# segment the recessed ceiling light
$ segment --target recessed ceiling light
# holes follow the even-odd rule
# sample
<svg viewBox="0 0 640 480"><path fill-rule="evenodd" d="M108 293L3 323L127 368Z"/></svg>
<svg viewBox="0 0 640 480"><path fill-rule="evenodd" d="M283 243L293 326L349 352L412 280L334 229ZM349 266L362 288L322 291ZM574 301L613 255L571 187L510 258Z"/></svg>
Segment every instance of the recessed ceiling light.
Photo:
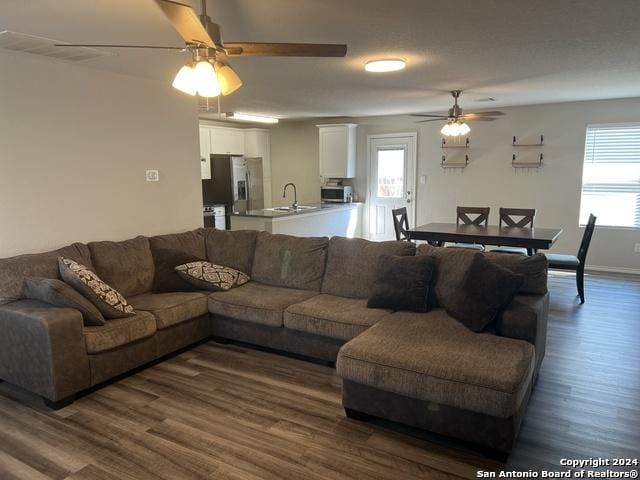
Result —
<svg viewBox="0 0 640 480"><path fill-rule="evenodd" d="M397 59L384 59L382 60L376 60L370 61L365 64L365 70L369 72L376 72L376 73L397 71L405 68L406 64L405 60Z"/></svg>

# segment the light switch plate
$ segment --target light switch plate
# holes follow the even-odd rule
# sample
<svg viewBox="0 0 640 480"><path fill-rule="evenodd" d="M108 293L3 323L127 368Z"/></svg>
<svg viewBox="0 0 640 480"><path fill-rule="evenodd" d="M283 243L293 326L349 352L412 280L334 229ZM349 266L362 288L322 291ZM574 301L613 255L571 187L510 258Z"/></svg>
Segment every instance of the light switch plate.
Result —
<svg viewBox="0 0 640 480"><path fill-rule="evenodd" d="M634 248L634 252L636 253L640 253L640 243L636 243Z"/></svg>
<svg viewBox="0 0 640 480"><path fill-rule="evenodd" d="M159 180L159 171L157 170L146 170L146 181L151 182L158 182Z"/></svg>
<svg viewBox="0 0 640 480"><path fill-rule="evenodd" d="M419 180L421 185L425 185L426 183L426 175L420 175L420 176Z"/></svg>

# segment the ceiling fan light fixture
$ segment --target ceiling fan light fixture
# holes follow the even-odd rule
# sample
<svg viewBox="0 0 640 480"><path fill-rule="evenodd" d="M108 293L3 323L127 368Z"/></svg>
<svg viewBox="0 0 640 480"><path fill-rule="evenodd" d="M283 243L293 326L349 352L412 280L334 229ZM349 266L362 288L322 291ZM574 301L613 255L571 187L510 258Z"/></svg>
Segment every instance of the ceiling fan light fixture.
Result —
<svg viewBox="0 0 640 480"><path fill-rule="evenodd" d="M215 97L221 94L221 87L213 65L207 60L201 60L196 65L194 69L194 77L198 95L205 97Z"/></svg>
<svg viewBox="0 0 640 480"><path fill-rule="evenodd" d="M470 132L470 127L466 123L459 120L450 120L444 125L440 131L442 135L450 137L456 137L465 135Z"/></svg>
<svg viewBox="0 0 640 480"><path fill-rule="evenodd" d="M404 69L406 66L406 62L401 59L383 59L379 60L373 60L366 63L364 67L366 71L376 73L383 73L397 71Z"/></svg>
<svg viewBox="0 0 640 480"><path fill-rule="evenodd" d="M230 66L220 62L216 62L214 66L220 86L222 95L229 95L238 89L244 84L236 73Z"/></svg>
<svg viewBox="0 0 640 480"><path fill-rule="evenodd" d="M176 75L173 81L172 86L178 90L192 96L196 95L197 89L194 70L191 65L187 64L182 67Z"/></svg>

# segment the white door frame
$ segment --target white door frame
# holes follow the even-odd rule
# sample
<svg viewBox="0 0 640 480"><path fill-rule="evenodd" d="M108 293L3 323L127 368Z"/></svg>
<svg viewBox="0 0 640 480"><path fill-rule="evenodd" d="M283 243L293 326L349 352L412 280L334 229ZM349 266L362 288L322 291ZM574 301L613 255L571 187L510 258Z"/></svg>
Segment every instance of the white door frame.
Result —
<svg viewBox="0 0 640 480"><path fill-rule="evenodd" d="M371 170L371 144L374 139L386 139L398 137L411 138L412 146L411 151L408 155L408 164L413 166L413 184L407 186L411 187L412 199L414 206L412 215L408 219L410 226L415 226L417 211L417 195L416 186L418 170L417 165L417 132L404 132L400 133L371 134L367 136L366 169L366 203L365 207L366 215L364 215L363 228L363 237L369 240L370 234L369 221L371 214L371 180L370 176Z"/></svg>

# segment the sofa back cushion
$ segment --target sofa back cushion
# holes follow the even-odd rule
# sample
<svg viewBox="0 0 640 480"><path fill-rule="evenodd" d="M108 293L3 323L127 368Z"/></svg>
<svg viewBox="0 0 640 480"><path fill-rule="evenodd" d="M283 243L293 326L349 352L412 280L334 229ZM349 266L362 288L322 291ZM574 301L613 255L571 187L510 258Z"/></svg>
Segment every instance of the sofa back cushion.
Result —
<svg viewBox="0 0 640 480"><path fill-rule="evenodd" d="M526 293L530 294L543 295L548 292L547 282L548 272L548 259L541 253L532 256L516 255L507 253L491 252L485 253L486 258L499 265L510 270L515 273L523 275L523 282L519 293Z"/></svg>
<svg viewBox="0 0 640 480"><path fill-rule="evenodd" d="M300 237L262 232L258 232L251 278L256 281L274 286L320 291L324 272L328 245L329 241L328 237Z"/></svg>
<svg viewBox="0 0 640 480"><path fill-rule="evenodd" d="M58 268L58 257L62 256L72 259L93 269L89 249L85 244L75 243L68 246L55 250L43 253L21 255L8 258L0 259L0 304L17 300L23 298L23 286L25 277L41 277L55 279L60 279Z"/></svg>
<svg viewBox="0 0 640 480"><path fill-rule="evenodd" d="M342 237L333 237L329 243L327 263L322 285L322 293L352 298L369 298L375 279L378 257L384 255L410 256L415 254L415 246L412 242L402 241L395 241L375 242L362 239L350 239Z"/></svg>
<svg viewBox="0 0 640 480"><path fill-rule="evenodd" d="M125 297L142 294L151 291L154 275L154 263L149 244L149 239L142 235L132 239L117 242L109 241L92 242L88 244L91 254L91 258L96 272L101 279L120 293Z"/></svg>
<svg viewBox="0 0 640 480"><path fill-rule="evenodd" d="M172 250L179 251L199 259L206 259L205 237L203 227L195 230L189 231L182 233L168 234L149 237L149 242L152 254L158 250Z"/></svg>
<svg viewBox="0 0 640 480"><path fill-rule="evenodd" d="M252 270L256 240L258 232L253 230L243 230L233 231L217 230L210 228L204 229L206 252L206 257L209 262L216 264L233 268L246 274L250 275Z"/></svg>
<svg viewBox="0 0 640 480"><path fill-rule="evenodd" d="M429 247L421 245L416 254L429 256L435 259L435 274L433 280L433 288L429 289L429 304L444 307L447 313L461 322L474 332L481 331L494 320L499 312L510 304L523 282L523 277L489 260L483 253L470 249Z"/></svg>

